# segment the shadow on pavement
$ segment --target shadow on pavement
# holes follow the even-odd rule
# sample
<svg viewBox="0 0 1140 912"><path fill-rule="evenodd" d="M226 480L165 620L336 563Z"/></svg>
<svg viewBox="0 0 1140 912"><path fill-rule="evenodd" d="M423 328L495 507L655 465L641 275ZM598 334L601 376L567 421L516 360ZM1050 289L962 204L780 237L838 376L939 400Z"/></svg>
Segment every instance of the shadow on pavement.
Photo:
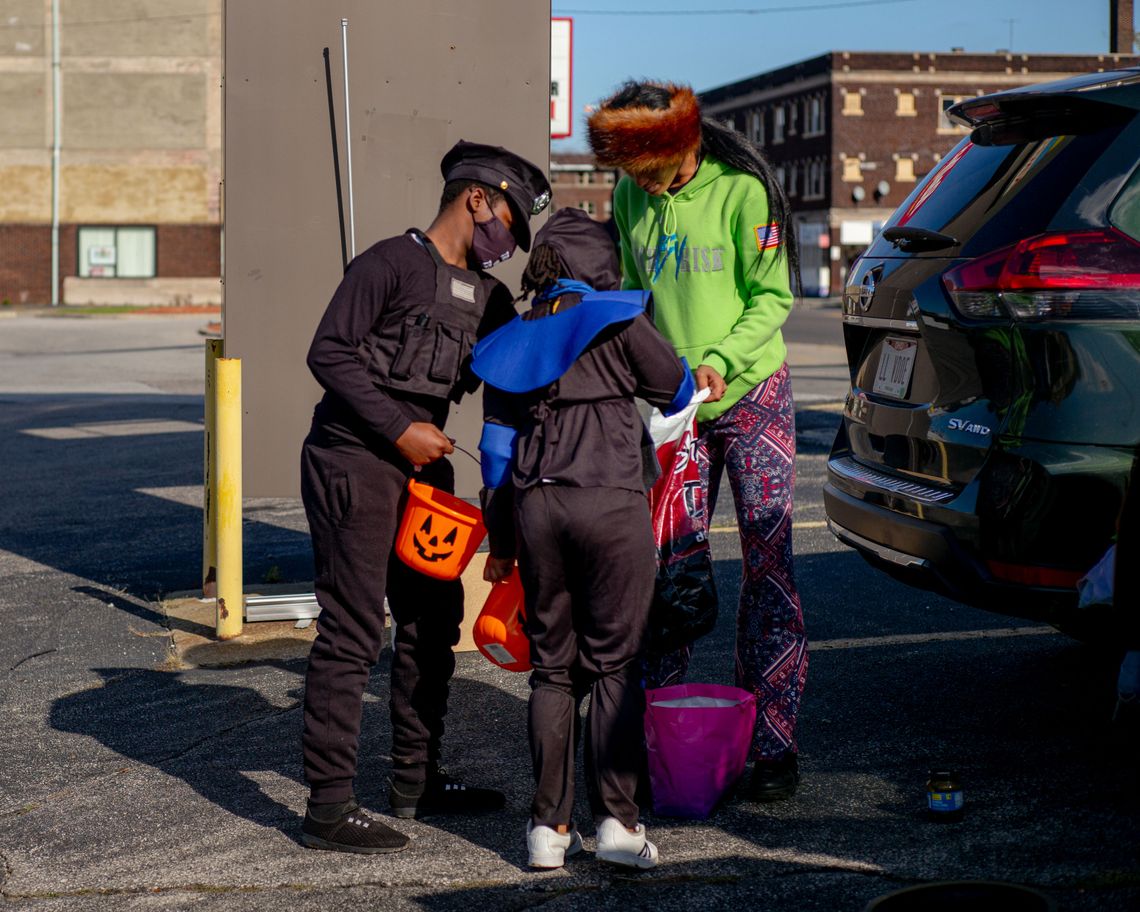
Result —
<svg viewBox="0 0 1140 912"><path fill-rule="evenodd" d="M51 706L48 723L57 730L89 737L121 756L181 780L220 809L297 839L307 790L302 771L300 736L304 661L252 663L236 667L178 672L109 667L93 669L103 683L58 699ZM525 700L492 685L458 676L453 683L444 747L449 769L472 782L505 790L514 809L530 801ZM386 812L391 734L388 701L391 651L385 650L369 681L364 701L356 793L363 806L381 813ZM509 827L511 839L501 840L503 814L469 818L431 818L421 824L451 832L495 852L515 847L515 827ZM262 783L281 777L270 795Z"/></svg>
<svg viewBox="0 0 1140 912"><path fill-rule="evenodd" d="M147 597L180 589L195 589L201 586L202 511L198 508L146 493L142 489L202 487L202 435L191 430L171 433L94 433L85 429L98 425L169 421L201 426L203 406L201 396L145 395L48 395L2 394L0 398L0 461L13 472L4 516L0 518L0 549L96 583ZM312 558L308 534L246 520L245 529L246 579L259 580L273 567L281 580L312 578ZM33 430L58 434L52 438L28 433Z"/></svg>
<svg viewBox="0 0 1140 912"><path fill-rule="evenodd" d="M265 827L296 829L297 813L265 793L249 773L270 772L301 783L299 740L300 718L297 690L290 692L291 702L282 707L271 702L254 688L210 681L213 676L225 681L231 674L204 672L179 673L123 668L97 668L103 684L56 700L50 710L49 723L57 730L88 736L126 758L181 779L218 807ZM270 664L256 670L298 675L304 668Z"/></svg>

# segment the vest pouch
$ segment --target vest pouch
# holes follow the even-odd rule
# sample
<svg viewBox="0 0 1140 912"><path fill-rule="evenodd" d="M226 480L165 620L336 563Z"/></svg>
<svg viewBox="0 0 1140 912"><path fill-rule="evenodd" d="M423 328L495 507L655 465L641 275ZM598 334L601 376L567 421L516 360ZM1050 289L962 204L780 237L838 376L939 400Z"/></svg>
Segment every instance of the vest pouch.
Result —
<svg viewBox="0 0 1140 912"><path fill-rule="evenodd" d="M463 356L464 340L462 331L437 322L435 329L435 337L431 363L428 375L432 380L450 385L458 379Z"/></svg>
<svg viewBox="0 0 1140 912"><path fill-rule="evenodd" d="M357 348L358 355L375 385L407 394L459 401L478 381L469 370L469 357L484 315L486 294L481 277L473 272L446 264L427 238L416 232L415 238L431 255L436 267L434 296L400 297L396 306L381 315Z"/></svg>
<svg viewBox="0 0 1140 912"><path fill-rule="evenodd" d="M425 313L412 317L406 318L401 326L399 342L391 362L391 366L387 372L389 377L396 380L407 380L417 373L422 374L424 349L430 344L429 335L433 330L430 318ZM420 371L416 370L417 360L421 360Z"/></svg>

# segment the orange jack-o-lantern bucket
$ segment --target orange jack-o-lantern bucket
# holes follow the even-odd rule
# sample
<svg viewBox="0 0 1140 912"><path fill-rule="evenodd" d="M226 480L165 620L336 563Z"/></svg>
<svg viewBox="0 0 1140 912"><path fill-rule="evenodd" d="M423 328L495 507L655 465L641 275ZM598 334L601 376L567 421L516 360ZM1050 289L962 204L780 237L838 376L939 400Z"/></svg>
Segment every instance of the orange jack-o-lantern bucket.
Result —
<svg viewBox="0 0 1140 912"><path fill-rule="evenodd" d="M474 625L472 635L477 648L490 661L509 671L521 672L530 670L529 643L524 627L525 616L523 587L516 569L508 577L495 583Z"/></svg>
<svg viewBox="0 0 1140 912"><path fill-rule="evenodd" d="M421 573L442 580L455 580L464 570L486 534L480 510L449 493L409 479L408 486L409 493L396 539L395 550L403 562Z"/></svg>

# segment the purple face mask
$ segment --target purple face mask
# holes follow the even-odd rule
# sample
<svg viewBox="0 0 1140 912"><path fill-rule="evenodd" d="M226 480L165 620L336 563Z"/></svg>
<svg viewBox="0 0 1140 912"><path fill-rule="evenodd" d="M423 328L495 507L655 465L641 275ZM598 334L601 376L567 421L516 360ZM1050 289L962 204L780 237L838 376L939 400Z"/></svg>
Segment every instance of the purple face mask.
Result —
<svg viewBox="0 0 1140 912"><path fill-rule="evenodd" d="M474 255L484 269L489 269L498 263L509 259L517 247L517 243L511 231L493 214L490 219L484 222L475 221L472 249Z"/></svg>

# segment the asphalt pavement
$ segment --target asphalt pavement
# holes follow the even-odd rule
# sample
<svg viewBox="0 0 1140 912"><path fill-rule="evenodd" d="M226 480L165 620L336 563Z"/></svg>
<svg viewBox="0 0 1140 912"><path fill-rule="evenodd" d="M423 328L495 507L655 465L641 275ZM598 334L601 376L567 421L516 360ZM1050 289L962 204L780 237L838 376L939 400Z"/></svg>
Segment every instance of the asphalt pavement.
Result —
<svg viewBox="0 0 1140 912"><path fill-rule="evenodd" d="M459 655L444 750L451 772L507 793L507 809L484 818L389 821L412 838L409 850L394 856L362 857L307 850L296 841L306 794L298 755L304 660L270 657L236 666L182 668L171 660L172 627L163 596L196 586L200 570L202 317L93 317L0 313L0 458L4 508L0 514L0 698L7 726L0 775L0 895L14 908L53 910L398 910L543 909L857 910L894 889L949 880L984 880L1030 885L1073 912L1140 909L1140 812L1137 738L1111 725L1115 654L1082 645L1043 626L983 612L892 582L827 533L820 490L847 378L836 308L811 302L795 312L788 333L797 415L796 571L812 647L799 731L803 783L794 800L761 806L733 796L706 821L645 816L663 864L640 875L595 861L591 826L582 818L587 851L557 872L528 871L523 837L531 786L525 727L526 676L501 671L473 652ZM245 513L246 579L308 581L311 557L303 514L295 499L249 501ZM729 683L739 554L727 503L714 519L713 546L722 605L717 630L698 644L690 679ZM386 649L366 693L358 793L363 802L384 813L389 739ZM923 812L927 770L944 764L959 770L967 807L961 823L932 823Z"/></svg>

